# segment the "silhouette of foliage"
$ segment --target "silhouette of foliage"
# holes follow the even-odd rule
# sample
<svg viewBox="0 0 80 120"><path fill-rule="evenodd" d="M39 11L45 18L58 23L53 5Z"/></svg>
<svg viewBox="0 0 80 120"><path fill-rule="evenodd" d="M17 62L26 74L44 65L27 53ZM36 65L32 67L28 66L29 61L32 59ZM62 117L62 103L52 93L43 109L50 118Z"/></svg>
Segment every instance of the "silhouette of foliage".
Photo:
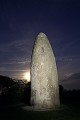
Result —
<svg viewBox="0 0 80 120"><path fill-rule="evenodd" d="M28 105L30 105L30 101L31 93L31 82L28 82L25 87L24 92L23 102L27 104Z"/></svg>
<svg viewBox="0 0 80 120"><path fill-rule="evenodd" d="M60 92L59 91L60 95L60 102L64 104L78 104L80 101L80 89L78 90L75 89L71 90L66 90L61 87L63 86L59 86L60 90L59 88Z"/></svg>
<svg viewBox="0 0 80 120"><path fill-rule="evenodd" d="M6 76L1 76L0 74L0 84L5 87L8 87L14 84L14 83L13 79Z"/></svg>
<svg viewBox="0 0 80 120"><path fill-rule="evenodd" d="M24 85L21 81L17 80L13 80L13 79L6 76L0 76L0 103L4 103L5 104L6 103L17 102L21 100L23 96L24 89Z"/></svg>
<svg viewBox="0 0 80 120"><path fill-rule="evenodd" d="M28 105L30 105L31 91L31 82L27 83L28 84L24 84L22 81L18 80L13 80L13 79L6 76L1 76L0 74L0 101L1 105L3 102L3 104L10 103L23 102ZM62 85L59 85L59 89L60 99L61 104L78 104L80 101L80 90L72 89L74 90L65 90Z"/></svg>

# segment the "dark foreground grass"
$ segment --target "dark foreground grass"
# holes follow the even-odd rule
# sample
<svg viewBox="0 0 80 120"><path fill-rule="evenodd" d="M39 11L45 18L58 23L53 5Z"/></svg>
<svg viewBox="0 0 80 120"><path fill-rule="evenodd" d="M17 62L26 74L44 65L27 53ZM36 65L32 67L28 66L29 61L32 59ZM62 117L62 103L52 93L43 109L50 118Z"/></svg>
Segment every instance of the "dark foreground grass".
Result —
<svg viewBox="0 0 80 120"><path fill-rule="evenodd" d="M0 120L80 120L80 104L77 104L73 105L61 105L61 108L57 110L53 111L55 110L51 111L30 111L24 110L22 109L22 105L7 105L0 107Z"/></svg>

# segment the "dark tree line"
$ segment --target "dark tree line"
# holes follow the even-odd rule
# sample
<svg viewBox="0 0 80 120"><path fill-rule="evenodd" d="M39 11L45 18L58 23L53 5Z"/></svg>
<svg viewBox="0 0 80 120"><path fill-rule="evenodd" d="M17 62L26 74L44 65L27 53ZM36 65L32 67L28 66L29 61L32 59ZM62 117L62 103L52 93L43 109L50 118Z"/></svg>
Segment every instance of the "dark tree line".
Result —
<svg viewBox="0 0 80 120"><path fill-rule="evenodd" d="M22 82L17 80L13 80L13 79L6 76L0 76L0 101L1 105L3 102L4 104L8 103L12 103L21 101L22 97L23 99L23 95L25 84Z"/></svg>
<svg viewBox="0 0 80 120"><path fill-rule="evenodd" d="M26 84L19 80L13 80L13 79L6 76L0 76L0 104L4 103L2 104L15 103L22 102L28 105L30 105L31 89L31 82L30 82ZM68 104L71 103L69 104L75 103L79 103L80 101L80 90L74 90L76 89L72 90L66 90L62 87L64 86L59 85L59 89L60 101L63 105L63 103L66 104L64 103Z"/></svg>
<svg viewBox="0 0 80 120"><path fill-rule="evenodd" d="M61 103L72 104L80 104L80 89L78 90L74 89L72 90L68 90L62 89L64 90L60 92L60 99Z"/></svg>

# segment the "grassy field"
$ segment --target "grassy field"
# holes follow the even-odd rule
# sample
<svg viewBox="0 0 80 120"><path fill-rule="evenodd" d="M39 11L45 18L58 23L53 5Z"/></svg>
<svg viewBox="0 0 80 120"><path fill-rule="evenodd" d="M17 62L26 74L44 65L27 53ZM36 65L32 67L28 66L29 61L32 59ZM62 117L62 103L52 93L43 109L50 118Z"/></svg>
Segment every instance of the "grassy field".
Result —
<svg viewBox="0 0 80 120"><path fill-rule="evenodd" d="M31 111L23 110L22 107L24 105L18 104L20 105L6 105L1 107L0 105L0 120L80 120L80 104L78 105L79 104L75 105L76 104L72 105L61 105L61 108L57 110L53 111L55 110L51 111Z"/></svg>

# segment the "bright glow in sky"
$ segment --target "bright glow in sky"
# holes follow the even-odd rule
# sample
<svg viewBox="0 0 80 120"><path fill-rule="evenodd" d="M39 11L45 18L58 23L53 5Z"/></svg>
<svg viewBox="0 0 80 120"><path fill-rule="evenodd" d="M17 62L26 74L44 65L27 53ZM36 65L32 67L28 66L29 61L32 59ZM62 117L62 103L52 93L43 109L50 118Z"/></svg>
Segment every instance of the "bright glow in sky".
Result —
<svg viewBox="0 0 80 120"><path fill-rule="evenodd" d="M24 74L24 79L26 79L29 83L30 81L30 71L26 72Z"/></svg>

